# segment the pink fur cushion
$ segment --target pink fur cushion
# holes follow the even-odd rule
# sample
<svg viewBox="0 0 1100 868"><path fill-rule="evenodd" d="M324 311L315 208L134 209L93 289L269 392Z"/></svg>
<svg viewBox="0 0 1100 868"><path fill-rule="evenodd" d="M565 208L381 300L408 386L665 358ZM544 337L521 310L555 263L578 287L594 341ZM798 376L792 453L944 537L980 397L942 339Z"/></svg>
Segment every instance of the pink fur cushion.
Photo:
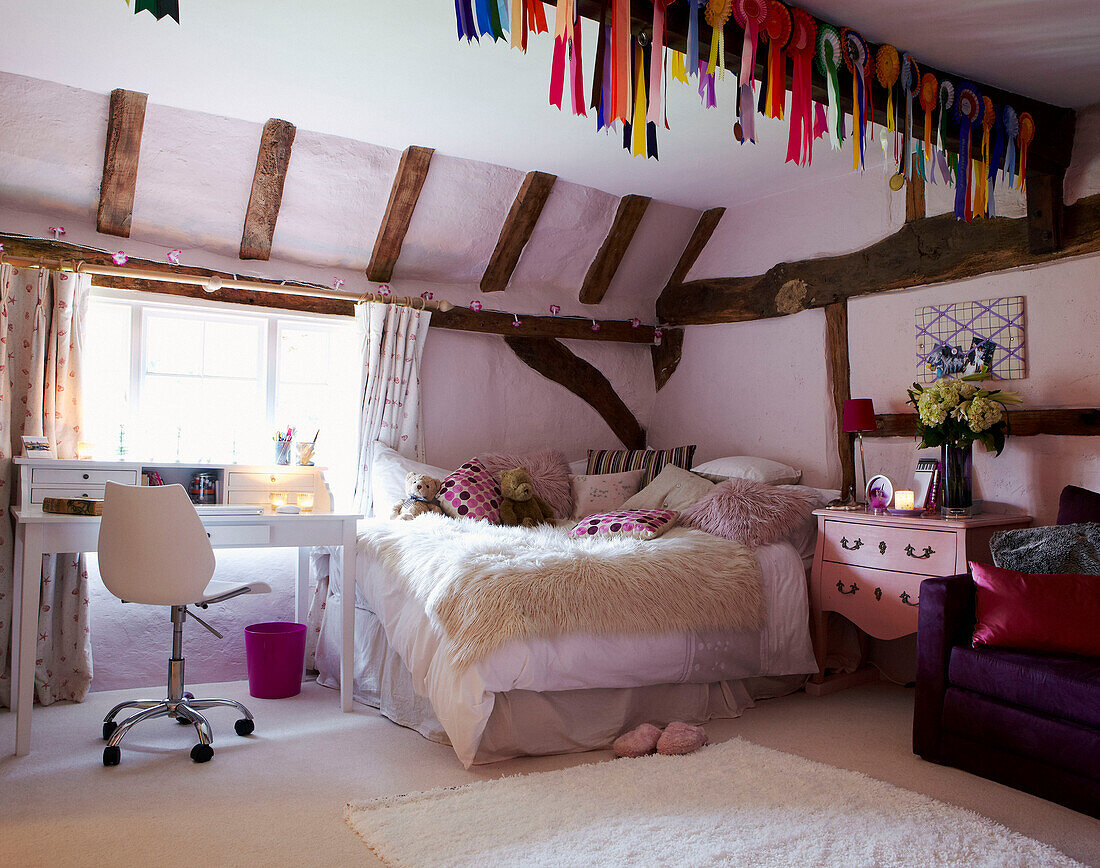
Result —
<svg viewBox="0 0 1100 868"><path fill-rule="evenodd" d="M801 526L815 503L811 492L773 486L743 479L732 479L715 486L711 493L684 511L681 516L681 525L699 529L717 536L755 546L767 545L783 539L792 528Z"/></svg>
<svg viewBox="0 0 1100 868"><path fill-rule="evenodd" d="M520 466L526 467L531 477L536 492L553 510L556 518L569 518L573 513L574 504L569 463L562 452L552 449L542 449L527 454L491 453L482 456L481 460L486 469L499 480L501 472Z"/></svg>

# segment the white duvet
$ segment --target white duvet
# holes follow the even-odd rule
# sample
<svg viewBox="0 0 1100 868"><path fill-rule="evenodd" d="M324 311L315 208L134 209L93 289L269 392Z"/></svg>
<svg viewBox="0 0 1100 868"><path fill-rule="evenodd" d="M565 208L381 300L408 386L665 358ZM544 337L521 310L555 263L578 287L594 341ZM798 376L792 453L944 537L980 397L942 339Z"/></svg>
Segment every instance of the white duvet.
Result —
<svg viewBox="0 0 1100 868"><path fill-rule="evenodd" d="M495 694L512 690L553 691L593 688L619 688L683 682L702 683L750 677L807 674L817 671L808 631L808 607L805 570L797 552L787 541L757 549L767 607L767 619L763 631L716 631L625 636L566 635L555 638L511 642L459 673L444 652L445 637L418 601L381 564L366 541L361 538L357 581L361 602L380 620L390 645L410 671L416 691L429 699L461 762L470 767L494 706ZM330 558L332 587L341 587L339 557Z"/></svg>

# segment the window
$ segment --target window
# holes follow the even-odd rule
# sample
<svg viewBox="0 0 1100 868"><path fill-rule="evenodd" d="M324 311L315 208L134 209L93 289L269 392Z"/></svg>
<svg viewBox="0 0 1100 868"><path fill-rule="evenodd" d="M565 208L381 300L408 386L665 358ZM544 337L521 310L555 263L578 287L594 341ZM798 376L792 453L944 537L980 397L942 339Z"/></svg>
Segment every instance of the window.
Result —
<svg viewBox="0 0 1100 868"><path fill-rule="evenodd" d="M95 289L89 305L84 436L100 459L124 457L165 461L273 464L275 432L293 428L296 442L317 438L317 463L328 468L326 476L339 502L345 502L353 490L360 370L359 345L353 320L249 310L235 305L168 302L149 296Z"/></svg>

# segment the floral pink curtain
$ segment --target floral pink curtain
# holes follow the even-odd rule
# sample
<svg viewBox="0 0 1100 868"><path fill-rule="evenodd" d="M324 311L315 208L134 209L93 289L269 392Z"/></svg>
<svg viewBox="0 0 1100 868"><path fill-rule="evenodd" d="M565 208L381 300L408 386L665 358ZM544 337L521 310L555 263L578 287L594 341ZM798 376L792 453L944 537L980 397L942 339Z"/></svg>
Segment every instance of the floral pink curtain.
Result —
<svg viewBox="0 0 1100 868"><path fill-rule="evenodd" d="M81 425L83 346L90 276L0 264L0 459L0 698L0 704L10 705L10 638L13 579L13 537L9 508L16 495L11 457L21 454L21 435L46 436L58 458L74 458ZM88 611L88 578L83 554L61 554L44 557L35 672L35 696L44 705L62 699L83 701L91 682L92 666Z"/></svg>

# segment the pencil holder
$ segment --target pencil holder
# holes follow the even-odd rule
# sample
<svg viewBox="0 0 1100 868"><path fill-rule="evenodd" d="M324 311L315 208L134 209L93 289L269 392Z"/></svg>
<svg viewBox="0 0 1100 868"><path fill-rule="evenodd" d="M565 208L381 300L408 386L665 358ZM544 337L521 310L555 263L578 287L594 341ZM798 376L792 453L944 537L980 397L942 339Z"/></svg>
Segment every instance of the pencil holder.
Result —
<svg viewBox="0 0 1100 868"><path fill-rule="evenodd" d="M291 454L293 443L292 437L286 439L276 440L275 453L275 463L278 465L289 465L291 462Z"/></svg>

